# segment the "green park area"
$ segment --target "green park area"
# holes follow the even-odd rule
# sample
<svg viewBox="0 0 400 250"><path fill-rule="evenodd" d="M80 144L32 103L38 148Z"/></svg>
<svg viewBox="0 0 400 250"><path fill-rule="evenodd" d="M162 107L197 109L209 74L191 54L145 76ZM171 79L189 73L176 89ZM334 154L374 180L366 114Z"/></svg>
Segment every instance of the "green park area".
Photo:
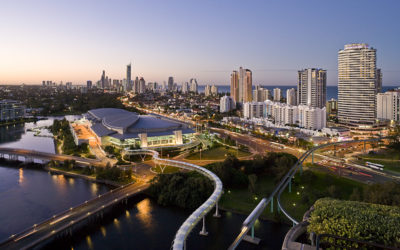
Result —
<svg viewBox="0 0 400 250"><path fill-rule="evenodd" d="M191 160L221 160L226 158L228 154L234 155L238 158L249 156L251 155L251 153L244 151L222 146L218 146L216 147L204 150L202 150L200 154L200 152L195 152L186 157L186 159Z"/></svg>

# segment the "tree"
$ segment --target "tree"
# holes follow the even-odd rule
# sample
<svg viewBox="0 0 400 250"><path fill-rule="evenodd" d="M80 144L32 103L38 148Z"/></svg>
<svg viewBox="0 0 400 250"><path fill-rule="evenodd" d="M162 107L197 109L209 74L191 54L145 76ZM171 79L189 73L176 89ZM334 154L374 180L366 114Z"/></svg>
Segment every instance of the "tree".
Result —
<svg viewBox="0 0 400 250"><path fill-rule="evenodd" d="M248 176L249 184L249 189L254 195L256 190L256 186L257 176L255 174L252 174Z"/></svg>

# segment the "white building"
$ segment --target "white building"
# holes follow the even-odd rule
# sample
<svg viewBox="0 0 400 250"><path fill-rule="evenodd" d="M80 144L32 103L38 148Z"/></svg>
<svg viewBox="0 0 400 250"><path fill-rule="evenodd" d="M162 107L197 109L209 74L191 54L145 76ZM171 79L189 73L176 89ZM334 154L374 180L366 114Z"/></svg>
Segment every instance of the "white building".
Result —
<svg viewBox="0 0 400 250"><path fill-rule="evenodd" d="M206 85L205 87L204 94L205 92L205 96L211 96L211 86L210 85Z"/></svg>
<svg viewBox="0 0 400 250"><path fill-rule="evenodd" d="M327 74L326 70L315 68L308 68L310 69L305 69L298 72L297 100L297 104L299 105L301 104L321 108L325 107L326 103L326 76Z"/></svg>
<svg viewBox="0 0 400 250"><path fill-rule="evenodd" d="M198 93L198 84L196 79L195 78L191 78L193 79L190 79L190 92L197 93Z"/></svg>
<svg viewBox="0 0 400 250"><path fill-rule="evenodd" d="M189 89L189 83L188 82L184 82L183 84L182 82L182 86L181 90L183 94L184 94L188 93Z"/></svg>
<svg viewBox="0 0 400 250"><path fill-rule="evenodd" d="M264 106L265 106L264 102L247 102L243 104L243 116L248 119L264 117Z"/></svg>
<svg viewBox="0 0 400 250"><path fill-rule="evenodd" d="M281 89L279 88L274 88L273 91L273 100L276 102L280 102L281 98L282 94L281 96Z"/></svg>
<svg viewBox="0 0 400 250"><path fill-rule="evenodd" d="M211 95L217 96L218 94L218 87L214 85L212 86L211 87Z"/></svg>
<svg viewBox="0 0 400 250"><path fill-rule="evenodd" d="M398 91L387 91L389 92L382 93L378 93L377 96L377 119L383 120L400 121L399 117L400 109L399 111L400 103L400 92Z"/></svg>
<svg viewBox="0 0 400 250"><path fill-rule="evenodd" d="M296 89L292 88L286 91L286 103L289 105L297 105L296 94Z"/></svg>
<svg viewBox="0 0 400 250"><path fill-rule="evenodd" d="M221 97L220 102L220 112L223 113L228 112L234 109L235 109L236 105L233 99L229 96L228 96L224 95L226 96Z"/></svg>
<svg viewBox="0 0 400 250"><path fill-rule="evenodd" d="M312 130L319 130L326 127L326 108L314 108L309 106L303 105L295 106L273 101L268 100L264 102L264 117L272 121L274 124L282 126L287 125L297 125L301 128L304 128Z"/></svg>

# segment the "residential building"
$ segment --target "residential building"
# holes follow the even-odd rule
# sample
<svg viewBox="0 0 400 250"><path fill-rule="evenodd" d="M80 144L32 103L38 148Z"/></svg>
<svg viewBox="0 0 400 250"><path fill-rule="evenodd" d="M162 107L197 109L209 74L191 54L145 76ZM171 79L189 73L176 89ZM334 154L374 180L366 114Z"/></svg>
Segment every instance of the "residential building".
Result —
<svg viewBox="0 0 400 250"><path fill-rule="evenodd" d="M182 86L181 90L183 94L185 94L189 92L189 83L188 82L184 82L183 84L182 82Z"/></svg>
<svg viewBox="0 0 400 250"><path fill-rule="evenodd" d="M211 88L211 95L216 96L218 95L218 87L214 85L212 85Z"/></svg>
<svg viewBox="0 0 400 250"><path fill-rule="evenodd" d="M126 76L126 83L124 87L125 92L126 91L128 91L132 90L131 86L132 82L131 73L131 63L127 65Z"/></svg>
<svg viewBox="0 0 400 250"><path fill-rule="evenodd" d="M297 104L301 104L313 107L323 108L326 104L326 70L315 68L311 68L298 71L298 76L297 99Z"/></svg>
<svg viewBox="0 0 400 250"><path fill-rule="evenodd" d="M274 88L273 91L273 100L276 102L280 102L282 96L281 93L281 89L279 88Z"/></svg>
<svg viewBox="0 0 400 250"><path fill-rule="evenodd" d="M23 118L25 115L25 107L22 103L22 102L14 100L2 99L4 100L0 100L0 121L12 120L17 119Z"/></svg>
<svg viewBox="0 0 400 250"><path fill-rule="evenodd" d="M172 91L173 90L174 80L172 76L171 75L168 79L168 82L167 91Z"/></svg>
<svg viewBox="0 0 400 250"><path fill-rule="evenodd" d="M239 75L238 71L234 71L231 73L231 77L230 94L231 98L236 102L239 102Z"/></svg>
<svg viewBox="0 0 400 250"><path fill-rule="evenodd" d="M293 88L286 90L286 103L289 105L297 105L296 91L297 90Z"/></svg>
<svg viewBox="0 0 400 250"><path fill-rule="evenodd" d="M145 81L143 77L140 77L139 82L139 93L145 93L146 89L146 86Z"/></svg>
<svg viewBox="0 0 400 250"><path fill-rule="evenodd" d="M243 114L244 118L250 119L255 118L259 118L264 116L264 102L245 102L243 105Z"/></svg>
<svg viewBox="0 0 400 250"><path fill-rule="evenodd" d="M388 91L384 93L378 93L377 96L377 119L383 120L387 120L399 122L400 120L400 92L398 91Z"/></svg>
<svg viewBox="0 0 400 250"><path fill-rule="evenodd" d="M226 96L221 97L220 102L220 113L225 113L230 111L236 108L236 105L233 99L229 96L224 95Z"/></svg>
<svg viewBox="0 0 400 250"><path fill-rule="evenodd" d="M205 87L204 94L205 92L205 96L211 96L211 86L210 85L206 85Z"/></svg>
<svg viewBox="0 0 400 250"><path fill-rule="evenodd" d="M340 50L338 54L338 122L344 124L354 126L362 126L362 127L374 125L376 117L376 95L378 91L378 86L381 76L377 77L376 58L376 49L368 47L368 44L361 43L345 45L343 50Z"/></svg>
<svg viewBox="0 0 400 250"><path fill-rule="evenodd" d="M198 84L196 79L195 78L191 78L193 79L190 79L190 92L197 93L198 93Z"/></svg>
<svg viewBox="0 0 400 250"><path fill-rule="evenodd" d="M333 98L332 99L327 101L326 106L326 111L328 115L337 114L337 105L338 107L337 100Z"/></svg>
<svg viewBox="0 0 400 250"><path fill-rule="evenodd" d="M92 81L88 80L87 83L87 89L91 89L92 87Z"/></svg>

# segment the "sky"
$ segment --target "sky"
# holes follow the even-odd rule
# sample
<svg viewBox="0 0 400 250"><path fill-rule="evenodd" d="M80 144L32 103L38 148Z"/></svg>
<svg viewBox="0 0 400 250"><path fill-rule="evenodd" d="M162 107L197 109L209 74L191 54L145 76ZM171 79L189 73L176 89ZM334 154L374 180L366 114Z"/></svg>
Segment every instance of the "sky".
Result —
<svg viewBox="0 0 400 250"><path fill-rule="evenodd" d="M47 0L2 0L0 4L0 84L40 84L42 80L62 81L82 84L89 80L98 81L103 69L111 79L123 79L126 75L126 65L131 61L133 77L142 76L148 82L156 81L160 83L172 76L178 84L195 77L201 85L207 84L228 85L230 80L230 73L241 66L253 71L253 85L296 85L298 69L314 67L327 69L328 85L337 85L337 52L347 43L364 42L377 49L377 64L383 71L383 84L387 86L400 85L400 0L363 1L333 0L320 1L276 0L255 0L247 1L225 0L158 0L129 1L117 0Z"/></svg>

